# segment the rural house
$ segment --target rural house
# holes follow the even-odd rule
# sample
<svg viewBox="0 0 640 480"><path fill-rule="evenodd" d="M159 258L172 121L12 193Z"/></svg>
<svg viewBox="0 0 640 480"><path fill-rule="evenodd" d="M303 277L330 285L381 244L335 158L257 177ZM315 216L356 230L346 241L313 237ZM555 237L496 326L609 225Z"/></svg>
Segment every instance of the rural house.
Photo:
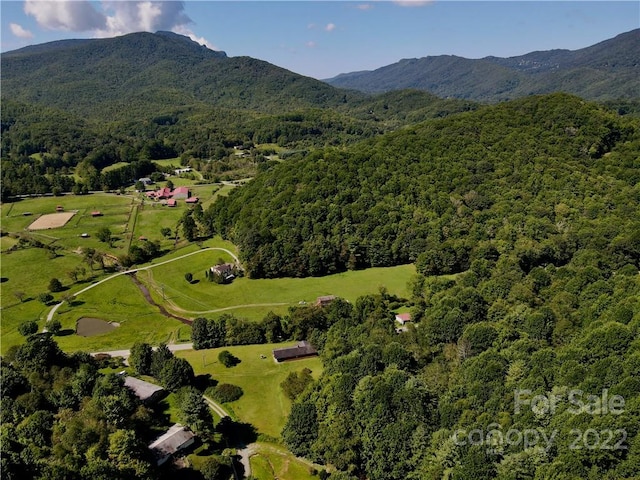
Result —
<svg viewBox="0 0 640 480"><path fill-rule="evenodd" d="M179 424L174 424L168 431L153 442L148 447L155 457L158 466L164 464L171 456L192 445L195 441L195 434L186 427Z"/></svg>
<svg viewBox="0 0 640 480"><path fill-rule="evenodd" d="M407 323L412 321L411 318L411 314L409 313L403 313L399 314L395 314L395 320L403 326Z"/></svg>
<svg viewBox="0 0 640 480"><path fill-rule="evenodd" d="M308 341L302 341L291 347L275 349L273 351L274 360L279 363L284 361L305 358L319 355L317 351Z"/></svg>
<svg viewBox="0 0 640 480"><path fill-rule="evenodd" d="M124 384L146 405L149 405L157 402L166 395L166 391L162 387L131 376L126 376Z"/></svg>
<svg viewBox="0 0 640 480"><path fill-rule="evenodd" d="M210 268L211 273L215 275L219 276L226 281L235 278L234 271L234 265L230 263L224 263Z"/></svg>
<svg viewBox="0 0 640 480"><path fill-rule="evenodd" d="M315 304L317 306L323 307L327 306L333 302L336 298L336 296L334 295L329 295L327 296L323 296L317 297Z"/></svg>

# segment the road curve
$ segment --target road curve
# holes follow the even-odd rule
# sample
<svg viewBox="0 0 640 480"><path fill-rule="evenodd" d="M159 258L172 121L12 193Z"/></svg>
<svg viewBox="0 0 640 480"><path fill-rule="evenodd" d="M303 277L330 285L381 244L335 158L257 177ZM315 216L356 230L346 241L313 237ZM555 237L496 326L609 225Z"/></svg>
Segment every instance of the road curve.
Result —
<svg viewBox="0 0 640 480"><path fill-rule="evenodd" d="M206 248L155 264L150 265L143 267L128 270L116 273L110 276L88 286L73 294L75 297L113 278L142 270L148 270L163 265L197 254L208 251L224 251L234 258L235 262L239 263L238 257L228 249L220 247L206 247ZM46 323L50 322L58 308L62 305L62 301L53 306L47 316ZM46 331L46 325L45 323L44 331Z"/></svg>

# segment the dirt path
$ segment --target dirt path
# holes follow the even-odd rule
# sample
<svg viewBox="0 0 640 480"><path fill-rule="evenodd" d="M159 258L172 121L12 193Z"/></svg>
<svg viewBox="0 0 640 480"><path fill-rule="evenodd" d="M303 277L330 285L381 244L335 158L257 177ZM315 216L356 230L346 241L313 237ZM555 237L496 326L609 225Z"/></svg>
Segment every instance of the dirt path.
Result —
<svg viewBox="0 0 640 480"><path fill-rule="evenodd" d="M167 311L165 307L156 303L151 296L149 291L145 285L143 285L137 277L136 272L132 272L128 274L128 275L136 286L137 286L143 295L146 301L152 306L157 307L162 315L168 318L172 318L178 320L187 325L191 325L193 323L192 320L177 316Z"/></svg>

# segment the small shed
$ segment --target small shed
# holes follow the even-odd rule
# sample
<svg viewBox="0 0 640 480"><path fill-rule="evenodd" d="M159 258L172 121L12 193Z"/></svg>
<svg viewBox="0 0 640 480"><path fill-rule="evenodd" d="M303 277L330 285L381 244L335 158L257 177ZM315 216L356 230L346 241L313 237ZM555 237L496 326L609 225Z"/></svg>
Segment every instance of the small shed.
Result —
<svg viewBox="0 0 640 480"><path fill-rule="evenodd" d="M166 201L166 205L169 207L176 207L177 205L177 201L174 199L170 199Z"/></svg>
<svg viewBox="0 0 640 480"><path fill-rule="evenodd" d="M62 212L64 211L64 207L61 205L57 205L56 207L56 211L58 212Z"/></svg>
<svg viewBox="0 0 640 480"><path fill-rule="evenodd" d="M92 217L98 217L103 216L102 212L100 211L92 211L91 213Z"/></svg>
<svg viewBox="0 0 640 480"><path fill-rule="evenodd" d="M302 341L291 347L275 349L273 351L274 360L279 363L284 361L317 356L318 354L317 350L307 341Z"/></svg>
<svg viewBox="0 0 640 480"><path fill-rule="evenodd" d="M156 462L158 466L164 464L173 455L191 446L195 441L195 434L185 427L180 424L174 424L168 431L152 443L148 447L156 458Z"/></svg>
<svg viewBox="0 0 640 480"><path fill-rule="evenodd" d="M190 197L185 200L185 202L188 204L195 204L199 202L199 198L197 197Z"/></svg>

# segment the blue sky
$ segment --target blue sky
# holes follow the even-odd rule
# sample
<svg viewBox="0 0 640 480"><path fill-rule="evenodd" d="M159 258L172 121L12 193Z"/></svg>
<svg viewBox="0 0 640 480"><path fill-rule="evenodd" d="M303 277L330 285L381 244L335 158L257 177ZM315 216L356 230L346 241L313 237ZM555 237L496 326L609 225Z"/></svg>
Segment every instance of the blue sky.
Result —
<svg viewBox="0 0 640 480"><path fill-rule="evenodd" d="M475 58L492 55L505 57L554 48L579 49L640 27L640 1L537 1L392 1L196 1L174 2L105 0L100 1L84 0L65 1L43 0L2 1L1 6L1 51L8 51L28 45L69 38L108 37L138 31L172 30L233 56L251 56L308 76L322 79L346 72L375 69L403 59L446 54Z"/></svg>

